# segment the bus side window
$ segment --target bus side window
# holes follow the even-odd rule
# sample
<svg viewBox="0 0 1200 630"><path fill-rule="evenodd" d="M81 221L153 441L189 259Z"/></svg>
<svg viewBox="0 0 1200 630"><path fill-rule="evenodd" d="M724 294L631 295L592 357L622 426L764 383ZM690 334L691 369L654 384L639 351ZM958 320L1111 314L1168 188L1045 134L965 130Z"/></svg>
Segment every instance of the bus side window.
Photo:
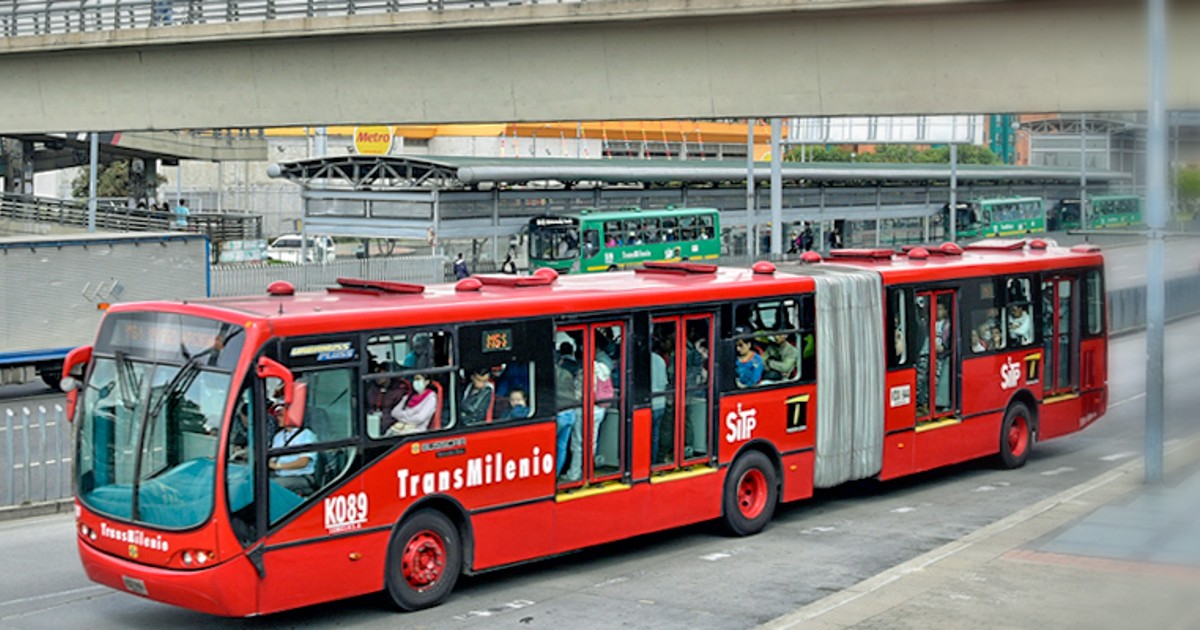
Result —
<svg viewBox="0 0 1200 630"><path fill-rule="evenodd" d="M550 385L540 366L549 365L551 358L550 348L540 341L550 336L549 320L521 321L494 321L460 327L459 337L462 372L462 381L454 396L457 404L457 420L465 427L503 422L513 422L536 417L546 418L550 410L547 403Z"/></svg>
<svg viewBox="0 0 1200 630"><path fill-rule="evenodd" d="M1032 307L1033 307L1031 281L1028 277L1011 277L1006 280L1006 288L1005 292L1006 308L1005 317L1007 326L1008 342L1009 347L1024 347L1032 345L1035 341Z"/></svg>
<svg viewBox="0 0 1200 630"><path fill-rule="evenodd" d="M972 353L976 354L1003 349L1006 345L1005 319L1002 315L1004 308L1003 292L1005 287L1000 279L991 279L982 281L976 281L965 286L963 294L964 300L962 312L969 318L964 327L968 335L965 342Z"/></svg>
<svg viewBox="0 0 1200 630"><path fill-rule="evenodd" d="M887 306L888 310L887 320L888 326L888 368L908 367L914 357L909 350L913 336L913 328L910 324L911 302L911 289L889 289L888 294Z"/></svg>
<svg viewBox="0 0 1200 630"><path fill-rule="evenodd" d="M583 253L584 257L591 257L596 255L599 250L599 232L595 229L589 229L584 232L583 239Z"/></svg>

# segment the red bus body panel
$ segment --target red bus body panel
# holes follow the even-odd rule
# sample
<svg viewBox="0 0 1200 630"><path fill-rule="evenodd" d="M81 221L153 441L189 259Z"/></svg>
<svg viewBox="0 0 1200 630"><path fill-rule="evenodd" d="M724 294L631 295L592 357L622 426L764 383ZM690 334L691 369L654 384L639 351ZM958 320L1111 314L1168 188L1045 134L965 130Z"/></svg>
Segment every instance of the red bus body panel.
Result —
<svg viewBox="0 0 1200 630"><path fill-rule="evenodd" d="M133 593L125 582L126 577L140 580L144 585L146 598L215 615L242 617L262 612L257 603L257 575L249 560L243 555L206 569L191 571L154 567L129 561L97 549L81 538L78 545L82 565L89 579L123 592Z"/></svg>

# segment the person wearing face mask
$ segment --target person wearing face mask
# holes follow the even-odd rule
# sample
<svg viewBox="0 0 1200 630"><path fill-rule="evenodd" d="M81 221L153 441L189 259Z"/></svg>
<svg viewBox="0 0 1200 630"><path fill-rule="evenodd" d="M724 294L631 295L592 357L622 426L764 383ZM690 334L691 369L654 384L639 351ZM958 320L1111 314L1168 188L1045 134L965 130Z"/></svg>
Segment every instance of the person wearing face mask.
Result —
<svg viewBox="0 0 1200 630"><path fill-rule="evenodd" d="M427 376L423 374L416 374L412 379L412 393L405 395L391 411L390 415L395 421L387 430L385 435L394 436L425 431L435 413L438 403L438 398L433 389L429 387L429 382Z"/></svg>

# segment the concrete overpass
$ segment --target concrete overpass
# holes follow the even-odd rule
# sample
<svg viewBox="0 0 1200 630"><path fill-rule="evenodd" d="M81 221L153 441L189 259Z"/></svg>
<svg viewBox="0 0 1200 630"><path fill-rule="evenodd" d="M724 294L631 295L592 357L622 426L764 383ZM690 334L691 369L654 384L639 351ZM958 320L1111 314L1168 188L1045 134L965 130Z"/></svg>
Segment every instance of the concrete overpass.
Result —
<svg viewBox="0 0 1200 630"><path fill-rule="evenodd" d="M1146 108L1145 2L1134 0L612 0L197 24L0 38L0 133L31 133L64 129L137 130L354 123L404 123L748 117L811 115L1137 110ZM1200 75L1191 70L1200 53L1200 3L1184 0L1171 6L1168 109L1200 109Z"/></svg>

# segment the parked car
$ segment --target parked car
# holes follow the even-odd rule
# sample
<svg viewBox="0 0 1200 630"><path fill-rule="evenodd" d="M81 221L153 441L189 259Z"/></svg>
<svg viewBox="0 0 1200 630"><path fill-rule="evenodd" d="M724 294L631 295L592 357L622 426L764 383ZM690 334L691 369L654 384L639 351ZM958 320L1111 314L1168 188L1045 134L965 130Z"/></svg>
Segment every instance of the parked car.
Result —
<svg viewBox="0 0 1200 630"><path fill-rule="evenodd" d="M275 261L296 264L300 263L302 248L302 236L298 234L286 234L275 239L267 248L267 259ZM305 261L312 263L318 263L322 264L332 262L336 257L336 245L329 236L313 235L307 235Z"/></svg>

